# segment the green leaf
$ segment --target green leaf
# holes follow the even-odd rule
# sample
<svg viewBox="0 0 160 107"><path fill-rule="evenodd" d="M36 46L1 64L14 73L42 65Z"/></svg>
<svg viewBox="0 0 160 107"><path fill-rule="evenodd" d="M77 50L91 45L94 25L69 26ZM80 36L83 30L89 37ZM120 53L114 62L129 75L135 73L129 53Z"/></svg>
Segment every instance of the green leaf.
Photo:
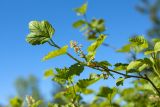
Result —
<svg viewBox="0 0 160 107"><path fill-rule="evenodd" d="M131 70L135 71L133 70L140 72L147 68L151 67L152 66L152 62L147 58L143 59L145 60L140 59L135 61L132 61L127 67L127 71L133 71Z"/></svg>
<svg viewBox="0 0 160 107"><path fill-rule="evenodd" d="M144 63L144 64L141 65L138 69L138 71L143 71L146 67L147 69L148 65Z"/></svg>
<svg viewBox="0 0 160 107"><path fill-rule="evenodd" d="M160 42L160 39L158 38L153 38L152 41L153 42L155 43Z"/></svg>
<svg viewBox="0 0 160 107"><path fill-rule="evenodd" d="M75 11L76 11L78 15L84 15L86 13L87 9L88 3L84 3L81 7L75 9Z"/></svg>
<svg viewBox="0 0 160 107"><path fill-rule="evenodd" d="M44 102L41 100L36 101L34 104L33 103L31 107L38 107Z"/></svg>
<svg viewBox="0 0 160 107"><path fill-rule="evenodd" d="M144 36L136 36L132 38L129 40L129 41L134 44L138 46L140 46L144 48L144 49L147 48L148 48L148 43L146 39L145 40Z"/></svg>
<svg viewBox="0 0 160 107"><path fill-rule="evenodd" d="M94 91L90 89L82 89L81 93L82 91L82 93L87 95L88 94L92 94Z"/></svg>
<svg viewBox="0 0 160 107"><path fill-rule="evenodd" d="M116 82L116 86L124 85L123 84L124 78L121 77L117 79Z"/></svg>
<svg viewBox="0 0 160 107"><path fill-rule="evenodd" d="M148 50L150 51L145 51L144 54L147 55L154 53L156 51Z"/></svg>
<svg viewBox="0 0 160 107"><path fill-rule="evenodd" d="M36 21L31 21L29 24L30 34L28 34L27 38L26 36L26 41L32 45L38 45L42 44L46 42L51 38L55 31L51 24L47 21L40 21L42 22Z"/></svg>
<svg viewBox="0 0 160 107"><path fill-rule="evenodd" d="M134 69L138 69L142 64L143 63L139 60L135 60L137 61L132 61L127 67L127 71L133 70Z"/></svg>
<svg viewBox="0 0 160 107"><path fill-rule="evenodd" d="M52 69L48 69L50 70L46 70L44 74L44 77L47 78L51 76L54 76L54 73Z"/></svg>
<svg viewBox="0 0 160 107"><path fill-rule="evenodd" d="M103 19L93 19L90 24L89 24L92 29L93 30L98 32L102 32L105 31L105 25L103 24L105 24Z"/></svg>
<svg viewBox="0 0 160 107"><path fill-rule="evenodd" d="M96 50L104 41L106 37L105 35L101 34L94 43L93 43L89 46L87 50L88 50L88 54L87 57L88 61L92 60L92 58L93 60L96 53Z"/></svg>
<svg viewBox="0 0 160 107"><path fill-rule="evenodd" d="M88 48L88 52L95 52L98 47L102 44L106 37L105 35L101 34L94 43L91 44Z"/></svg>
<svg viewBox="0 0 160 107"><path fill-rule="evenodd" d="M102 62L98 62L96 63L100 66L108 67L109 66L113 66L107 61L100 61Z"/></svg>
<svg viewBox="0 0 160 107"><path fill-rule="evenodd" d="M159 50L160 52L160 42L157 42L154 47L154 51L158 52Z"/></svg>
<svg viewBox="0 0 160 107"><path fill-rule="evenodd" d="M82 73L84 69L84 65L77 63L75 64L70 66L69 69L68 75L70 76L74 75L78 75L78 76Z"/></svg>
<svg viewBox="0 0 160 107"><path fill-rule="evenodd" d="M90 75L90 79L99 79L104 78L103 74L99 75L101 74L91 73Z"/></svg>
<svg viewBox="0 0 160 107"><path fill-rule="evenodd" d="M122 47L122 48L117 50L117 52L130 52L132 45L133 44L128 44Z"/></svg>
<svg viewBox="0 0 160 107"><path fill-rule="evenodd" d="M16 97L15 97L11 99L10 98L10 103L11 107L21 107L23 103L23 102L20 98Z"/></svg>
<svg viewBox="0 0 160 107"><path fill-rule="evenodd" d="M148 43L146 39L142 36L136 36L134 37L129 40L130 42L130 44L128 44L122 47L121 49L117 50L117 52L130 52L132 48L135 52L140 52L145 49L148 48Z"/></svg>
<svg viewBox="0 0 160 107"><path fill-rule="evenodd" d="M55 50L49 53L45 56L43 57L43 61L46 61L47 60L55 57L58 56L65 54L67 52L68 46L66 46L68 45L64 46L61 48L57 50Z"/></svg>
<svg viewBox="0 0 160 107"><path fill-rule="evenodd" d="M86 22L83 20L79 20L75 22L74 21L73 26L74 28L78 28L85 24Z"/></svg>
<svg viewBox="0 0 160 107"><path fill-rule="evenodd" d="M61 69L59 68L55 68L55 69L57 73L58 74L54 74L54 76L52 80L55 81L60 84L65 84L68 79L70 79L70 77L68 73L69 69L65 67L66 68Z"/></svg>
<svg viewBox="0 0 160 107"><path fill-rule="evenodd" d="M118 63L117 63L113 66L115 66L114 70L117 71L122 71L127 69L128 64Z"/></svg>
<svg viewBox="0 0 160 107"><path fill-rule="evenodd" d="M114 97L116 93L116 88L102 87L101 87L99 92L98 92L97 96L104 97L110 99L111 101L113 97Z"/></svg>
<svg viewBox="0 0 160 107"><path fill-rule="evenodd" d="M148 48L148 41L142 36L136 36L132 38L131 37L130 41L132 45L132 47L134 50L134 51L138 53L144 50L144 49Z"/></svg>
<svg viewBox="0 0 160 107"><path fill-rule="evenodd" d="M78 87L82 88L86 88L90 85L91 85L99 80L100 79L81 79L83 80L79 80L77 84L78 86Z"/></svg>

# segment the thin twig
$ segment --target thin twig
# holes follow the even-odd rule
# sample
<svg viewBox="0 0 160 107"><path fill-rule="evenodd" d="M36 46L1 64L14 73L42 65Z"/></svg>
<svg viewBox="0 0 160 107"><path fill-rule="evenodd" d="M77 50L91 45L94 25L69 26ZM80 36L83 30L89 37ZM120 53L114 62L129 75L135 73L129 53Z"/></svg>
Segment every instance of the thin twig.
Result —
<svg viewBox="0 0 160 107"><path fill-rule="evenodd" d="M130 77L135 78L137 78L146 80L151 83L151 84L155 89L159 96L160 96L160 92L158 88L156 86L147 76L146 74L145 77L141 76L132 75L124 74L120 72L117 72L117 71L102 67L101 66L97 67L93 67L89 66L86 64L84 65L93 69L97 69L95 70L110 72L108 71L124 76L126 78L132 78ZM79 63L84 63L74 57L69 53L67 51L67 55L74 60ZM56 44L52 41L54 40L51 40L52 44L51 44L48 42L50 45L55 47L59 49L61 48Z"/></svg>
<svg viewBox="0 0 160 107"><path fill-rule="evenodd" d="M154 87L160 97L160 91L155 85L149 78L145 73L146 81L147 79L149 83L150 81L150 84Z"/></svg>

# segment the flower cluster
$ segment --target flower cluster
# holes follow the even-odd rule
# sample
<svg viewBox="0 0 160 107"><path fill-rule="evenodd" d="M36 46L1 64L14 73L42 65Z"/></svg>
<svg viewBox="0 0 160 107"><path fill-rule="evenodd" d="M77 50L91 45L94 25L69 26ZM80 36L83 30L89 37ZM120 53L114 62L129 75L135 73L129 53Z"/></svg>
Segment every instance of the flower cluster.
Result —
<svg viewBox="0 0 160 107"><path fill-rule="evenodd" d="M82 45L81 44L77 45L79 44L75 41L70 41L70 47L73 48L76 53L82 58L86 57L85 56L82 50L81 51Z"/></svg>

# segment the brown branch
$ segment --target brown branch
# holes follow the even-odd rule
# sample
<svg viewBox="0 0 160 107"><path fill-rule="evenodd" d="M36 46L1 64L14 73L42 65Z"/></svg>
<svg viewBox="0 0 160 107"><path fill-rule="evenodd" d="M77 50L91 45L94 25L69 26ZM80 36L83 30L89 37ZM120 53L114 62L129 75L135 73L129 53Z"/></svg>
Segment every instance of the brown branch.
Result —
<svg viewBox="0 0 160 107"><path fill-rule="evenodd" d="M109 72L109 71L123 76L127 78L132 78L130 77L135 78L137 78L147 80L149 83L150 81L150 83L155 89L159 96L160 96L160 91L159 90L153 82L149 79L147 75L145 75L145 77L142 76L130 75L115 71L116 70L112 70L105 67L105 68L100 66L96 67L98 66L94 67L92 67L86 64L83 64L86 66L90 68L95 69L100 71L104 71ZM76 58L74 57L69 53L67 53L68 56L74 60L79 63L84 63L82 62ZM59 49L60 48L57 44L56 45L53 41L52 39L50 44L50 42L48 42L50 45L55 47Z"/></svg>

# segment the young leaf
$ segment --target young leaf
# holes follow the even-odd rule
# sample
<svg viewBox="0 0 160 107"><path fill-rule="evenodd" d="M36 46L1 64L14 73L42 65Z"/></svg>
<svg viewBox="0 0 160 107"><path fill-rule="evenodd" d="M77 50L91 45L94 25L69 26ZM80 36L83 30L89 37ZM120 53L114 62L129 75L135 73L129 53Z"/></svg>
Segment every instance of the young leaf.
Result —
<svg viewBox="0 0 160 107"><path fill-rule="evenodd" d="M95 52L98 47L102 44L106 37L105 35L101 34L94 43L91 44L88 48L88 52Z"/></svg>
<svg viewBox="0 0 160 107"><path fill-rule="evenodd" d="M85 21L83 20L79 20L75 22L74 21L73 26L74 28L78 28L85 24Z"/></svg>
<svg viewBox="0 0 160 107"><path fill-rule="evenodd" d="M98 32L102 32L105 31L105 24L103 19L93 19L90 24L90 26L92 29L93 30Z"/></svg>
<svg viewBox="0 0 160 107"><path fill-rule="evenodd" d="M149 60L151 59L145 58L142 60L142 59L134 61L131 62L127 67L127 71L135 70L136 71L140 72L147 68L151 67L152 66L152 62Z"/></svg>
<svg viewBox="0 0 160 107"><path fill-rule="evenodd" d="M70 76L73 76L68 73L69 71L69 69L65 67L65 68L62 69L56 68L57 74L56 73L54 77L60 78L61 79L68 80L68 78L72 77Z"/></svg>
<svg viewBox="0 0 160 107"><path fill-rule="evenodd" d="M157 42L154 47L154 51L158 52L159 50L160 52L160 42Z"/></svg>
<svg viewBox="0 0 160 107"><path fill-rule="evenodd" d="M81 92L86 95L88 94L92 94L94 91L95 90L87 89L82 89Z"/></svg>
<svg viewBox="0 0 160 107"><path fill-rule="evenodd" d="M122 47L122 48L117 50L117 52L130 52L132 45L133 44L128 44Z"/></svg>
<svg viewBox="0 0 160 107"><path fill-rule="evenodd" d="M48 69L50 70L45 71L44 76L46 78L51 77L49 76L54 76L54 73L52 69Z"/></svg>
<svg viewBox="0 0 160 107"><path fill-rule="evenodd" d="M84 15L86 13L87 9L88 3L83 4L81 7L75 9L75 11L76 11L78 15Z"/></svg>
<svg viewBox="0 0 160 107"><path fill-rule="evenodd" d="M153 38L152 41L153 42L155 43L160 42L160 39L158 38Z"/></svg>
<svg viewBox="0 0 160 107"><path fill-rule="evenodd" d="M134 37L129 40L130 42L130 44L128 44L122 47L121 49L117 50L117 52L130 52L132 48L135 52L140 52L145 49L148 48L148 43L146 39L142 36L136 36Z"/></svg>
<svg viewBox="0 0 160 107"><path fill-rule="evenodd" d="M136 53L138 53L142 51L147 48L148 48L148 43L146 39L142 36L136 36L132 38L131 37L130 41L133 46L132 47Z"/></svg>
<svg viewBox="0 0 160 107"><path fill-rule="evenodd" d="M149 51L145 51L144 54L147 55L154 53L156 51L151 50Z"/></svg>
<svg viewBox="0 0 160 107"><path fill-rule="evenodd" d="M132 61L127 67L127 71L133 70L134 69L138 69L143 63L139 60L135 60L137 61Z"/></svg>
<svg viewBox="0 0 160 107"><path fill-rule="evenodd" d="M29 24L30 34L28 34L27 38L26 36L26 41L32 45L38 45L42 44L46 42L51 38L55 31L51 24L47 21L40 21L42 22L36 21L31 21Z"/></svg>
<svg viewBox="0 0 160 107"><path fill-rule="evenodd" d="M92 60L92 58L93 60L96 53L96 49L102 44L106 37L105 35L101 34L94 43L91 44L88 48L88 53L87 57L88 61Z"/></svg>
<svg viewBox="0 0 160 107"><path fill-rule="evenodd" d="M117 79L116 82L116 86L123 85L124 78L121 77Z"/></svg>
<svg viewBox="0 0 160 107"><path fill-rule="evenodd" d="M102 62L98 62L96 63L100 66L108 67L109 66L113 66L107 61L100 61Z"/></svg>
<svg viewBox="0 0 160 107"><path fill-rule="evenodd" d="M82 88L86 88L90 85L91 85L99 80L100 79L82 79L84 80L79 80L77 84L78 86L78 87Z"/></svg>
<svg viewBox="0 0 160 107"><path fill-rule="evenodd" d="M15 98L10 99L10 103L11 107L21 107L23 105L23 101L19 98L17 97L13 97Z"/></svg>
<svg viewBox="0 0 160 107"><path fill-rule="evenodd" d="M138 71L143 71L146 67L147 69L148 65L144 63L144 64L141 65L138 69Z"/></svg>
<svg viewBox="0 0 160 107"><path fill-rule="evenodd" d="M97 95L98 96L107 98L111 100L114 96L116 92L116 88L102 87L101 86L100 90Z"/></svg>
<svg viewBox="0 0 160 107"><path fill-rule="evenodd" d="M47 60L55 57L58 56L65 54L67 52L68 46L66 46L68 45L64 46L61 48L57 50L55 50L49 53L45 56L43 57L43 61L46 61Z"/></svg>
<svg viewBox="0 0 160 107"><path fill-rule="evenodd" d="M113 66L115 66L114 70L118 71L122 71L127 69L128 64L118 63L117 63Z"/></svg>
<svg viewBox="0 0 160 107"><path fill-rule="evenodd" d="M148 48L148 43L146 39L142 36L136 36L134 37L129 40L131 43L137 45L135 46L139 46L145 49L146 48Z"/></svg>

